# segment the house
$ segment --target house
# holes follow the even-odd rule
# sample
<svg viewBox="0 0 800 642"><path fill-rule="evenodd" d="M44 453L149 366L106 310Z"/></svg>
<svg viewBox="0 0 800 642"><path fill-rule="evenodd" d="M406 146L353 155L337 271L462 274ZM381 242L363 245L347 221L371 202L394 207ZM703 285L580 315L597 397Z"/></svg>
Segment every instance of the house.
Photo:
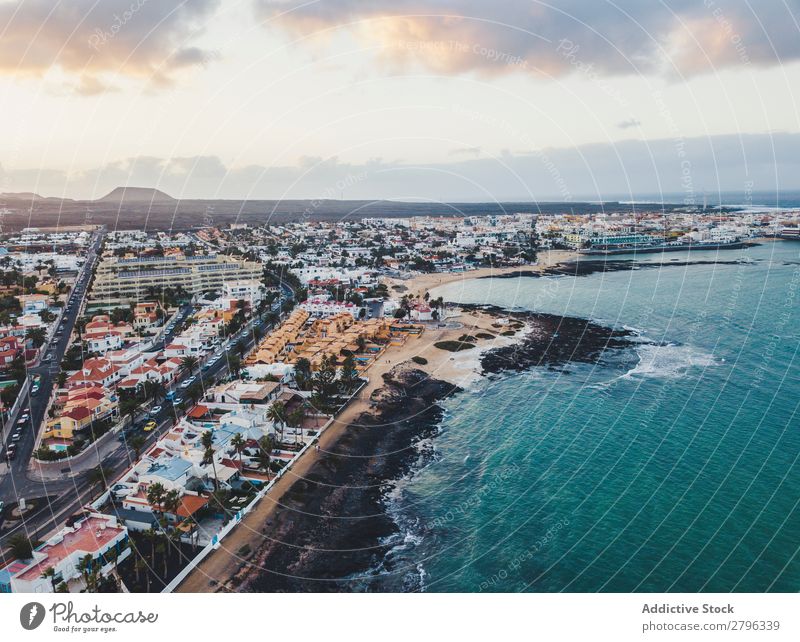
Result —
<svg viewBox="0 0 800 642"><path fill-rule="evenodd" d="M95 383L107 388L112 386L122 378L122 373L119 367L114 365L110 360L101 357L86 359L83 364L82 369L72 374L67 381L67 387L69 388L89 383Z"/></svg>
<svg viewBox="0 0 800 642"><path fill-rule="evenodd" d="M27 560L13 560L0 571L0 593L44 593L55 592L55 587L63 582L71 589L80 590L84 583L80 566L87 557L91 560L89 566L90 570L97 565L100 575L106 575L112 571L116 563L126 558L130 553L127 528L119 523L116 517L97 513L91 513L71 526L67 526L34 550L32 558ZM53 572L52 578L43 574L52 568Z"/></svg>
<svg viewBox="0 0 800 642"><path fill-rule="evenodd" d="M160 318L159 311L160 307L158 302L152 301L141 302L136 304L133 311L133 328L140 333L150 333L159 326Z"/></svg>

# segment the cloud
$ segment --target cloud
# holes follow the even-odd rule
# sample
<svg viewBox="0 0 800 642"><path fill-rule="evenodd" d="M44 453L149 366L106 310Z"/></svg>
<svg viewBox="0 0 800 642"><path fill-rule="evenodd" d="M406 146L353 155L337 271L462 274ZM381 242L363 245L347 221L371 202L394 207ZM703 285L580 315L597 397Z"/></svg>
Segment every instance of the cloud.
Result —
<svg viewBox="0 0 800 642"><path fill-rule="evenodd" d="M800 133L751 134L685 138L679 151L673 140L638 140L521 152L505 152L494 159L485 153L479 158L432 164L389 162L378 159L360 164L347 163L335 158L305 158L295 166L261 166L230 167L215 155L166 159L150 157L127 159L82 172L0 170L0 185L4 191L34 191L47 196L99 197L120 185L156 187L178 198L281 199L317 198L378 199L408 199L464 201L555 200L598 200L646 194L671 194L680 201L701 202L704 191L712 195L719 191L774 191L800 188L800 158L795 151L800 147Z"/></svg>
<svg viewBox="0 0 800 642"><path fill-rule="evenodd" d="M437 73L452 74L471 72L487 75L534 73L561 76L590 65L598 74L656 74L669 76L699 74L730 66L783 64L800 58L800 38L796 17L798 1L755 3L749 0L666 0L657 3L638 0L552 0L548 3L535 0L507 0L503 2L434 0L254 0L258 17L268 29L283 29L298 37L340 29L351 32L371 46L378 45L380 61L400 68L416 63Z"/></svg>
<svg viewBox="0 0 800 642"><path fill-rule="evenodd" d="M449 153L450 156L464 156L462 155L472 156L476 157L480 155L482 151L480 147L465 147L453 149Z"/></svg>
<svg viewBox="0 0 800 642"><path fill-rule="evenodd" d="M635 118L631 118L617 123L617 127L621 129L627 129L640 126L642 122Z"/></svg>
<svg viewBox="0 0 800 642"><path fill-rule="evenodd" d="M48 0L15 0L0 3L0 75L41 77L55 68L74 80L76 92L86 95L98 94L110 85L105 78L119 76L145 79L162 86L173 82L176 71L188 66L206 64L215 54L190 44L218 4L218 0L76 0L54 2Z"/></svg>

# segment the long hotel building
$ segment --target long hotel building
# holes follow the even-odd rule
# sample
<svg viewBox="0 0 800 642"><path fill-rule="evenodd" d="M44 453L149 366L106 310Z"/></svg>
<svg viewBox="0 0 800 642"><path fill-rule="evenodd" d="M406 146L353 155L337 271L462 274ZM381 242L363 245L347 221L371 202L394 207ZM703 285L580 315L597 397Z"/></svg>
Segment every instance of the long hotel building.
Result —
<svg viewBox="0 0 800 642"><path fill-rule="evenodd" d="M123 305L145 299L153 289L181 288L193 295L213 290L221 290L225 281L252 279L261 280L263 269L261 263L231 257L211 255L122 258L112 256L104 257L98 266L90 296L89 304L106 306Z"/></svg>

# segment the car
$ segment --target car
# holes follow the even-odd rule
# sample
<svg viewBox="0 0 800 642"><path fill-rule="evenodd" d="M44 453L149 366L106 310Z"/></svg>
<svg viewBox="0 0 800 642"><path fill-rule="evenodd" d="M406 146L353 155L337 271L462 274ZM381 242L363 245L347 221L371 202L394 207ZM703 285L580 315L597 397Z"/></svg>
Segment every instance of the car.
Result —
<svg viewBox="0 0 800 642"><path fill-rule="evenodd" d="M206 371L210 368L213 362L213 360L209 360L209 361L203 364L201 368L201 370Z"/></svg>
<svg viewBox="0 0 800 642"><path fill-rule="evenodd" d="M183 402L182 398L178 397L175 397L172 402L173 406L178 406L182 404Z"/></svg>
<svg viewBox="0 0 800 642"><path fill-rule="evenodd" d="M144 432L149 432L153 430L157 427L157 423L154 421L148 421L144 426L143 428Z"/></svg>
<svg viewBox="0 0 800 642"><path fill-rule="evenodd" d="M51 353L47 353L44 358L43 360L45 361L49 361L52 360L52 355Z"/></svg>
<svg viewBox="0 0 800 642"><path fill-rule="evenodd" d="M19 430L12 435L11 442L16 442L20 440L22 436L22 434Z"/></svg>
<svg viewBox="0 0 800 642"><path fill-rule="evenodd" d="M31 391L31 395L35 396L36 395L37 395L40 389L39 385L37 384L36 384L32 386Z"/></svg>
<svg viewBox="0 0 800 642"><path fill-rule="evenodd" d="M16 448L12 443L6 450L6 458L9 462L10 461L14 460L16 456Z"/></svg>
<svg viewBox="0 0 800 642"><path fill-rule="evenodd" d="M162 405L155 405L157 406L153 406L148 413L152 416L156 415L160 413L162 409Z"/></svg>
<svg viewBox="0 0 800 642"><path fill-rule="evenodd" d="M186 380L180 384L179 388L185 389L191 386L192 385L192 381L188 379Z"/></svg>

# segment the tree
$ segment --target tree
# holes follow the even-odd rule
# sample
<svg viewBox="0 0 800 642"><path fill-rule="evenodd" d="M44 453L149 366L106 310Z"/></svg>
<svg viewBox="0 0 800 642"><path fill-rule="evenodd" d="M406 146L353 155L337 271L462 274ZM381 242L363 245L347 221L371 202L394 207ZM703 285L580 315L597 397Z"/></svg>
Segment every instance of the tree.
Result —
<svg viewBox="0 0 800 642"><path fill-rule="evenodd" d="M295 436L295 444L297 443L298 431L301 428L306 415L305 407L300 407L289 414L288 419L288 424L295 428L294 434Z"/></svg>
<svg viewBox="0 0 800 642"><path fill-rule="evenodd" d="M187 395L195 404L203 397L204 391L201 384L195 382L186 392Z"/></svg>
<svg viewBox="0 0 800 642"><path fill-rule="evenodd" d="M312 378L312 388L314 391L317 402L323 410L328 408L333 398L337 391L336 376L335 357L323 356L319 369Z"/></svg>
<svg viewBox="0 0 800 642"><path fill-rule="evenodd" d="M100 465L87 472L87 479L92 487L100 487L101 489L107 486L108 481L113 472L110 468Z"/></svg>
<svg viewBox="0 0 800 642"><path fill-rule="evenodd" d="M348 355L345 359L342 366L339 377L339 386L343 394L348 394L352 392L358 384L359 380L357 371L355 365L355 359L352 355Z"/></svg>
<svg viewBox="0 0 800 642"><path fill-rule="evenodd" d="M130 397L122 400L119 405L120 405L120 412L124 418L124 416L129 416L131 421L131 426L134 423L136 414L138 410L140 405L135 397Z"/></svg>
<svg viewBox="0 0 800 642"><path fill-rule="evenodd" d="M130 448L135 452L135 458L137 462L141 455L141 451L146 442L145 436L136 434L128 442Z"/></svg>
<svg viewBox="0 0 800 642"><path fill-rule="evenodd" d="M98 564L94 564L93 558L91 554L81 557L76 567L83 577L85 586L87 592L96 592L98 576Z"/></svg>
<svg viewBox="0 0 800 642"><path fill-rule="evenodd" d="M287 414L285 406L282 401L275 401L270 406L267 413L267 417L277 425L280 435L280 441L283 442L284 429L287 417Z"/></svg>
<svg viewBox="0 0 800 642"><path fill-rule="evenodd" d="M50 566L42 572L40 577L43 579L47 579L49 578L53 592L57 592L57 588L55 578L55 572L54 567Z"/></svg>
<svg viewBox="0 0 800 642"><path fill-rule="evenodd" d="M179 367L180 371L186 374L191 375L198 365L198 361L197 357L191 355L187 355L181 359L181 362Z"/></svg>
<svg viewBox="0 0 800 642"><path fill-rule="evenodd" d="M30 340L33 343L34 347L38 348L45 342L46 338L46 333L45 328L40 327L29 329L26 333L26 338Z"/></svg>
<svg viewBox="0 0 800 642"><path fill-rule="evenodd" d="M242 356L246 353L247 349L247 347L245 343L242 339L239 339L235 345L234 350L241 356Z"/></svg>
<svg viewBox="0 0 800 642"><path fill-rule="evenodd" d="M310 361L304 357L299 357L295 363L295 380L298 386L302 390L306 390L312 376L312 373Z"/></svg>
<svg viewBox="0 0 800 642"><path fill-rule="evenodd" d="M269 477L269 473L271 458L271 454L273 447L272 439L267 434L258 441L259 447L257 457L258 467L266 472Z"/></svg>
<svg viewBox="0 0 800 642"><path fill-rule="evenodd" d="M240 470L243 468L242 461L242 455L246 445L246 441L240 433L236 433L231 439L230 443L238 457L239 458Z"/></svg>
<svg viewBox="0 0 800 642"><path fill-rule="evenodd" d="M228 368L230 372L233 376L237 376L242 368L242 364L241 359L237 356L231 356L228 360Z"/></svg>
<svg viewBox="0 0 800 642"><path fill-rule="evenodd" d="M219 484L217 476L216 467L214 456L215 452L213 448L213 433L209 430L201 434L201 443L204 449L204 454L202 462L205 465L211 464L212 465L214 480L214 485L215 491L219 491Z"/></svg>
<svg viewBox="0 0 800 642"><path fill-rule="evenodd" d="M166 491L166 490L163 484L157 482L149 485L147 491L147 501L157 513L163 513L162 504Z"/></svg>
<svg viewBox="0 0 800 642"><path fill-rule="evenodd" d="M10 538L8 542L10 547L12 556L16 559L25 560L32 558L33 546L31 540L26 536L21 533Z"/></svg>
<svg viewBox="0 0 800 642"><path fill-rule="evenodd" d="M356 344L358 349L359 354L364 352L366 348L367 342L366 338L362 335L359 335L356 340Z"/></svg>

